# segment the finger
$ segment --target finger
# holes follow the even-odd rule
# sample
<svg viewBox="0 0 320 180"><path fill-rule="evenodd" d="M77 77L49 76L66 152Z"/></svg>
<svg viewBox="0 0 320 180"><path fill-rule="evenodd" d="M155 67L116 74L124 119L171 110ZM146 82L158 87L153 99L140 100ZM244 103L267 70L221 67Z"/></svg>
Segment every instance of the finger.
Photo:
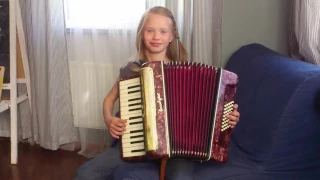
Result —
<svg viewBox="0 0 320 180"><path fill-rule="evenodd" d="M236 126L231 125L230 128L234 128Z"/></svg>
<svg viewBox="0 0 320 180"><path fill-rule="evenodd" d="M118 126L114 125L113 128L115 130L120 132L124 132L126 129L126 127L124 126Z"/></svg>
<svg viewBox="0 0 320 180"><path fill-rule="evenodd" d="M123 123L120 119L118 122L117 120L114 124L118 127L125 127L126 125L126 123Z"/></svg>
<svg viewBox="0 0 320 180"><path fill-rule="evenodd" d="M119 132L124 132L125 131L125 127L121 127L120 125L120 127L114 124L112 124L111 127L112 130Z"/></svg>
<svg viewBox="0 0 320 180"><path fill-rule="evenodd" d="M126 123L121 122L121 120L117 121L116 120L113 124L118 127L125 127L126 125Z"/></svg>
<svg viewBox="0 0 320 180"><path fill-rule="evenodd" d="M228 124L232 126L234 126L238 123L234 121L233 121L229 121Z"/></svg>
<svg viewBox="0 0 320 180"><path fill-rule="evenodd" d="M227 118L231 121L238 121L239 118L235 116L231 115L227 115L226 118Z"/></svg>
<svg viewBox="0 0 320 180"><path fill-rule="evenodd" d="M233 107L233 109L234 111L238 109L238 104L234 104Z"/></svg>
<svg viewBox="0 0 320 180"><path fill-rule="evenodd" d="M120 118L120 122L125 124L126 122L127 124L127 120L121 119Z"/></svg>
<svg viewBox="0 0 320 180"><path fill-rule="evenodd" d="M112 127L111 130L115 135L122 135L124 132L125 131L120 128L120 130L117 130L117 127Z"/></svg>
<svg viewBox="0 0 320 180"><path fill-rule="evenodd" d="M119 136L123 135L123 132L120 132L113 129L110 130L114 135Z"/></svg>
<svg viewBox="0 0 320 180"><path fill-rule="evenodd" d="M240 113L238 111L234 111L229 114L229 115L237 117L240 117Z"/></svg>
<svg viewBox="0 0 320 180"><path fill-rule="evenodd" d="M119 136L115 135L112 131L109 131L112 137L117 138L115 139L119 139Z"/></svg>

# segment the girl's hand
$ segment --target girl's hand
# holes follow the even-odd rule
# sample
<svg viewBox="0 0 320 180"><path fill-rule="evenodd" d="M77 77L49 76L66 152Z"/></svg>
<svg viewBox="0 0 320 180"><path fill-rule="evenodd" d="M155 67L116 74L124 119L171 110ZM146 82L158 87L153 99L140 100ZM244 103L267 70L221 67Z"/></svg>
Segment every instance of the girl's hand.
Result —
<svg viewBox="0 0 320 180"><path fill-rule="evenodd" d="M233 108L234 108L232 112L225 117L229 119L229 123L227 124L231 125L231 128L234 128L238 122L240 117L240 114L237 109L238 109L238 105L236 104L234 104Z"/></svg>
<svg viewBox="0 0 320 180"><path fill-rule="evenodd" d="M123 134L126 129L125 126L126 128L126 122L128 121L124 120L123 120L117 117L111 116L111 117L107 119L106 123L109 131L112 137L117 138L115 139L119 139L119 136L123 135Z"/></svg>

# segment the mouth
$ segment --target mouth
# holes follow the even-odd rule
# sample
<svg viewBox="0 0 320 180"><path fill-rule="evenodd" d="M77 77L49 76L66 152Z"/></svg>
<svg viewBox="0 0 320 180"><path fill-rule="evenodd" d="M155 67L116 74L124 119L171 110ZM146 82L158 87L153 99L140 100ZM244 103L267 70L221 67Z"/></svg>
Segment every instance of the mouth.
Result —
<svg viewBox="0 0 320 180"><path fill-rule="evenodd" d="M162 44L160 43L156 43L150 42L150 45L154 47L158 47Z"/></svg>

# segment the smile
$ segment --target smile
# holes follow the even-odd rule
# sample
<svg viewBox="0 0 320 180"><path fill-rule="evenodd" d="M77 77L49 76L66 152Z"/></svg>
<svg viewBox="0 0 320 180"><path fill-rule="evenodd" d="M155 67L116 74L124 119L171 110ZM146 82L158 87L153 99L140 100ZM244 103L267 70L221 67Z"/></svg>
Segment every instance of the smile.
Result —
<svg viewBox="0 0 320 180"><path fill-rule="evenodd" d="M151 46L156 47L158 47L162 44L160 43L151 43L150 42Z"/></svg>

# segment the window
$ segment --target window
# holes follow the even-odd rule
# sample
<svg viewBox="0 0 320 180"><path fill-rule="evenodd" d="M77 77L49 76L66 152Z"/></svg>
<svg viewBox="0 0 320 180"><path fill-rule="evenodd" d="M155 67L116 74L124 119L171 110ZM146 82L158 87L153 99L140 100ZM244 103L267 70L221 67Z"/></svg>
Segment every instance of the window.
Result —
<svg viewBox="0 0 320 180"><path fill-rule="evenodd" d="M137 24L146 9L146 0L64 0L65 5L65 9L66 27L69 28L94 29L128 29L137 28Z"/></svg>

